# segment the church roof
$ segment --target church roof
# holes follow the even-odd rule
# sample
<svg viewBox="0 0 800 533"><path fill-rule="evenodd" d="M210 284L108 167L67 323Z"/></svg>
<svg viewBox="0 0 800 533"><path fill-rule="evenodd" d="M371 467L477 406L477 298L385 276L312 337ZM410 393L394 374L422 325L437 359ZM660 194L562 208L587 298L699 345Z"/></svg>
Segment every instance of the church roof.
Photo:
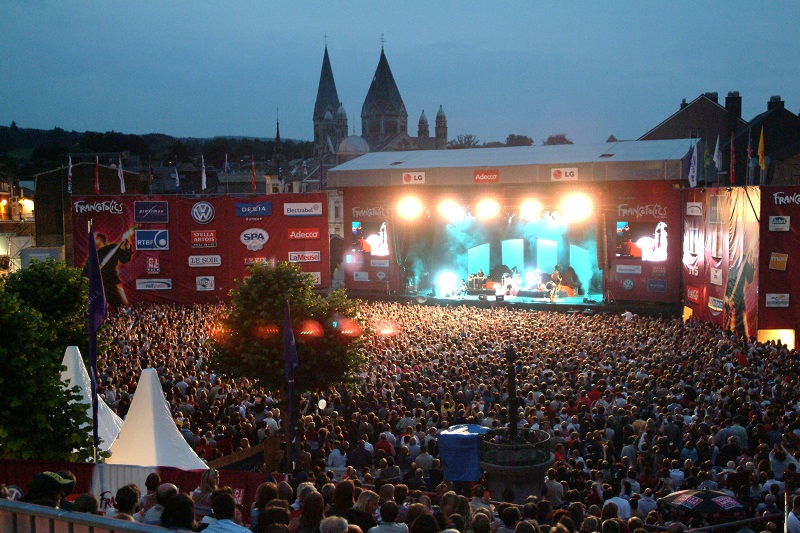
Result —
<svg viewBox="0 0 800 533"><path fill-rule="evenodd" d="M394 79L383 49L382 49L378 65L363 105L362 110L362 116L369 113L375 108L380 113L405 113L405 107L398 88Z"/></svg>
<svg viewBox="0 0 800 533"><path fill-rule="evenodd" d="M337 154L364 154L369 152L369 145L361 136L351 135L342 140L338 148Z"/></svg>
<svg viewBox="0 0 800 533"><path fill-rule="evenodd" d="M327 109L339 110L340 104L337 92L329 57L327 46L325 48L323 62L318 89L314 113L314 117L323 117Z"/></svg>

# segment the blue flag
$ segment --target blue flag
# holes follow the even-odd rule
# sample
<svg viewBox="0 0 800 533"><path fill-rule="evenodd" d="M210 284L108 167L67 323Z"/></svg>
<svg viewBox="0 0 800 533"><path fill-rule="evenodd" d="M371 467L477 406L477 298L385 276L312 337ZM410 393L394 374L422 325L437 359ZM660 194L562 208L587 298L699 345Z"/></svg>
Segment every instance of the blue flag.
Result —
<svg viewBox="0 0 800 533"><path fill-rule="evenodd" d="M97 367L97 333L107 316L107 305L94 235L93 227L90 223L88 239L88 250L87 267L89 282L88 309L89 371L91 390L92 412L93 424L93 437L95 449L99 446L98 426Z"/></svg>

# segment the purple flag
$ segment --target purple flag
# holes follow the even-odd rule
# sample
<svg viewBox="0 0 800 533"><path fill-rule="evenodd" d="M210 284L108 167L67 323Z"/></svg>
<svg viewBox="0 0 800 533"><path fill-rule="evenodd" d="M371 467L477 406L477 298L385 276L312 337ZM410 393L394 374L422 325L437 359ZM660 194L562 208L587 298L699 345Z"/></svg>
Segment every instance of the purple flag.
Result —
<svg viewBox="0 0 800 533"><path fill-rule="evenodd" d="M93 436L95 449L99 446L98 425L97 368L97 333L107 316L107 305L94 235L93 227L90 222L88 241L88 259L87 259L89 283L88 312L89 372L91 387L91 392L93 427Z"/></svg>
<svg viewBox="0 0 800 533"><path fill-rule="evenodd" d="M287 380L293 379L294 370L299 364L295 340L292 329L289 301L287 299L285 307L284 328L283 337L285 368L285 375Z"/></svg>

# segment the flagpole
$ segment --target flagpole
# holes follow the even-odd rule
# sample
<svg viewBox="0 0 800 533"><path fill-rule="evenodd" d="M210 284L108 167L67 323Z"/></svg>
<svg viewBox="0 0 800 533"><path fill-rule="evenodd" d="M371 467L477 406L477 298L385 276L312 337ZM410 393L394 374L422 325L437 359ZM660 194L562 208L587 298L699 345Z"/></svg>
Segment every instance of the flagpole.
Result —
<svg viewBox="0 0 800 533"><path fill-rule="evenodd" d="M107 307L100 264L94 239L93 225L90 220L89 225L87 249L88 250L87 267L89 282L88 307L88 321L89 367L93 431L93 455L95 463L97 462L97 451L99 447L98 418L98 397L97 392L98 382L97 359L97 332L107 316Z"/></svg>

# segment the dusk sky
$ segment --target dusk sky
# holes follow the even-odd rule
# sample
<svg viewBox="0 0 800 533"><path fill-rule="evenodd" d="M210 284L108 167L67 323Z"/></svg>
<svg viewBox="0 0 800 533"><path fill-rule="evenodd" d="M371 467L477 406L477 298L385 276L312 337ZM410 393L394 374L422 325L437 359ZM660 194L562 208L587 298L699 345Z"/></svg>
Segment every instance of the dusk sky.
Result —
<svg viewBox="0 0 800 533"><path fill-rule="evenodd" d="M415 137L419 115L423 109L432 125L440 103L446 111L450 138L473 133L481 142L502 141L511 133L532 136L537 145L550 134L563 133L578 144L602 142L612 134L621 139L636 139L676 111L683 97L690 101L704 92L717 91L723 104L728 91L739 91L743 99L743 117L747 120L764 111L771 95L780 95L794 114L800 110L800 3L796 1L593 1L589 2L481 1L212 2L208 1L44 1L0 0L0 124L32 128L168 134L183 137L243 136L272 138L279 109L282 137L308 140L313 137L312 117L326 37L338 93L347 111L349 128L361 133L360 110L379 59L383 34L385 51L409 115L409 133Z"/></svg>

